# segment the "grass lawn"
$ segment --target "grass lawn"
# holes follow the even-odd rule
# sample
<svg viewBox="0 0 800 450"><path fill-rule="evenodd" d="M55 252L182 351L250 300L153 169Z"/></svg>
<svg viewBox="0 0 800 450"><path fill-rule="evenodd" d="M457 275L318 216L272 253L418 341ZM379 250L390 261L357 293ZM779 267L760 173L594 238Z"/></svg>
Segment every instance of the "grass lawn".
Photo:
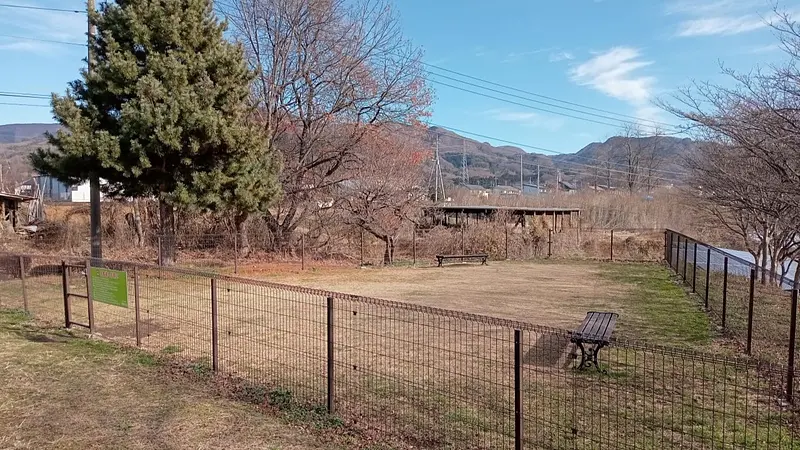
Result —
<svg viewBox="0 0 800 450"><path fill-rule="evenodd" d="M278 418L261 413L253 406L216 395L209 383L189 381L164 369L157 359L145 353L123 350L105 342L77 337L63 331L41 331L33 326L23 314L0 310L0 442L0 448L39 449L132 449L155 448L186 449L214 448L237 449L297 449L332 448L309 433Z"/></svg>

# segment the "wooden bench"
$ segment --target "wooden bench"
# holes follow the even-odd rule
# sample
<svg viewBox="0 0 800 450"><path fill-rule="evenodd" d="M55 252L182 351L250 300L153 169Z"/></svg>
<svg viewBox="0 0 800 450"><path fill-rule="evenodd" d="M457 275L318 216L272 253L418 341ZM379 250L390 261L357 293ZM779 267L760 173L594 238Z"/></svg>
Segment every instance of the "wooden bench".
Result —
<svg viewBox="0 0 800 450"><path fill-rule="evenodd" d="M601 349L609 344L611 336L615 328L618 316L618 313L604 312L588 312L582 323L578 329L572 333L571 342L577 345L581 351L581 362L578 368L581 369L591 367L593 364L597 370L601 370L598 363L598 354Z"/></svg>
<svg viewBox="0 0 800 450"><path fill-rule="evenodd" d="M463 260L473 259L480 260L482 265L486 265L488 258L488 254L472 254L468 255L436 255L436 259L438 260L438 267L442 267L444 260L458 260L465 261Z"/></svg>

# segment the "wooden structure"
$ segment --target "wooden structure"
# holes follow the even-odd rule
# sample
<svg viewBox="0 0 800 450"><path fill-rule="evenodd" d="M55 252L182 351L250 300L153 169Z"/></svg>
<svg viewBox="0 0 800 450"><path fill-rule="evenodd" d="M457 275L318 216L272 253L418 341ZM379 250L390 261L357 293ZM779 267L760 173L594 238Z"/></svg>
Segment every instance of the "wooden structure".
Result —
<svg viewBox="0 0 800 450"><path fill-rule="evenodd" d="M8 193L0 192L0 220L6 221L11 223L13 228L16 229L18 222L18 212L22 203L28 202L36 200L34 197L30 197Z"/></svg>
<svg viewBox="0 0 800 450"><path fill-rule="evenodd" d="M485 205L473 206L438 205L423 208L424 215L435 225L458 226L471 220L488 220L499 214L508 214L515 224L519 224L523 227L527 226L529 220L539 217L555 232L569 228L580 228L581 210L577 208L548 208L528 207L494 206Z"/></svg>
<svg viewBox="0 0 800 450"><path fill-rule="evenodd" d="M596 369L600 370L598 360L598 353L603 347L609 344L611 336L615 328L618 314L609 312L588 312L581 325L576 331L572 333L571 342L576 344L581 349L581 362L578 369L588 368L594 365Z"/></svg>
<svg viewBox="0 0 800 450"><path fill-rule="evenodd" d="M488 258L489 254L471 254L467 255L435 255L438 262L438 267L442 267L444 260L460 260L462 261L471 259L480 260L482 265L486 265Z"/></svg>

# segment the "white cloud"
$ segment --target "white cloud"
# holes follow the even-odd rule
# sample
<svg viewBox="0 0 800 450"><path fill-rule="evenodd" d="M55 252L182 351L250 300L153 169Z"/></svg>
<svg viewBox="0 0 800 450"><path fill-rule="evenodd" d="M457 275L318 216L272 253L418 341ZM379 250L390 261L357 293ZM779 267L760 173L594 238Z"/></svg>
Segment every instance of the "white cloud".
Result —
<svg viewBox="0 0 800 450"><path fill-rule="evenodd" d="M639 70L652 64L653 62L641 60L639 50L634 48L621 46L613 48L597 55L591 59L570 70L571 79L578 84L589 86L610 96L637 105L643 105L650 100L653 87L656 81L655 77L636 74Z"/></svg>
<svg viewBox="0 0 800 450"><path fill-rule="evenodd" d="M572 53L564 51L563 51L555 53L551 53L549 59L550 62L558 62L566 60L572 60L574 59L574 55Z"/></svg>
<svg viewBox="0 0 800 450"><path fill-rule="evenodd" d="M664 11L667 15L676 14L685 14L699 16L710 14L715 14L723 11L730 13L749 9L758 5L758 0L753 0L675 0L666 2Z"/></svg>
<svg viewBox="0 0 800 450"><path fill-rule="evenodd" d="M86 30L86 14L78 14L37 10L15 9L9 9L0 16L0 27L5 33L23 36L29 36L44 39L74 42L84 42ZM30 6L49 6L51 5L30 3Z"/></svg>
<svg viewBox="0 0 800 450"><path fill-rule="evenodd" d="M545 129L549 131L557 131L563 127L565 122L562 118L545 115L530 111L520 111L505 109L492 109L484 111L484 115L494 120L505 122L515 123L527 127Z"/></svg>
<svg viewBox="0 0 800 450"><path fill-rule="evenodd" d="M555 47L547 47L528 51L520 52L512 52L508 53L501 63L510 63L520 61L526 57L541 53L553 51L558 49Z"/></svg>
<svg viewBox="0 0 800 450"><path fill-rule="evenodd" d="M774 44L769 44L765 45L748 47L744 49L744 53L753 54L758 54L769 53L781 50L781 44L777 43L772 43Z"/></svg>
<svg viewBox="0 0 800 450"><path fill-rule="evenodd" d="M757 30L765 27L769 24L761 17L754 14L749 14L736 17L726 16L710 17L686 20L680 23L677 30L676 35L680 37L707 36L718 35L733 35Z"/></svg>

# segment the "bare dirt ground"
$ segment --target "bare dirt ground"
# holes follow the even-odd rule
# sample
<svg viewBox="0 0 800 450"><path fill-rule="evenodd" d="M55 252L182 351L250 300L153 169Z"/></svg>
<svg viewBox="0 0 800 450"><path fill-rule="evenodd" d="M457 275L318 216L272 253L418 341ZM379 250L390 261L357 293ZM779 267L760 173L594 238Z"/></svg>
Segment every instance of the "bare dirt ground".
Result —
<svg viewBox="0 0 800 450"><path fill-rule="evenodd" d="M575 328L588 311L594 309L613 310L623 307L614 300L624 295L629 287L603 277L603 263L573 261L536 263L492 261L486 266L471 264L454 264L443 267L406 268L353 268L311 267L302 272L295 266L273 264L247 267L241 272L243 276L334 291L407 302L564 328Z"/></svg>

